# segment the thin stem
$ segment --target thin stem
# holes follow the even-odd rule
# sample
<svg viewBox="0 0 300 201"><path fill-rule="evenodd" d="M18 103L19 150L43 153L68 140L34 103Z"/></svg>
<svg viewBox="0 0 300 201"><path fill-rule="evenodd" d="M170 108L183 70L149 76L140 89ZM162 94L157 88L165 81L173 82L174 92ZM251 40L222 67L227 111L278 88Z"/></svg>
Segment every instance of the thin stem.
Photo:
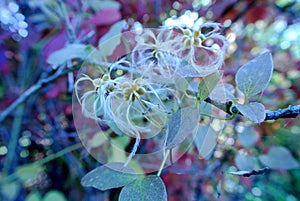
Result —
<svg viewBox="0 0 300 201"><path fill-rule="evenodd" d="M33 163L34 164L40 166L53 160L63 156L64 155L68 153L76 150L82 147L82 144L81 143L77 143L77 144L70 146L56 153L50 155L44 158Z"/></svg>
<svg viewBox="0 0 300 201"><path fill-rule="evenodd" d="M126 167L132 159L136 152L140 142L140 137L139 133L136 137L136 140L133 148L125 163L124 162L124 167Z"/></svg>
<svg viewBox="0 0 300 201"><path fill-rule="evenodd" d="M69 72L68 75L68 92L71 93L72 93L72 92L74 88L74 77L73 72ZM70 59L67 63L67 67L70 68L72 68L72 63Z"/></svg>
<svg viewBox="0 0 300 201"><path fill-rule="evenodd" d="M63 71L58 71L54 74L46 78L41 79L34 85L29 88L22 94L10 105L4 110L3 109L0 113L0 123L11 113L16 110L17 107L24 102L31 96L46 85L52 82L65 75L69 72L76 70L80 65L77 65L72 68L61 70Z"/></svg>
<svg viewBox="0 0 300 201"><path fill-rule="evenodd" d="M157 174L157 176L160 176L165 164L170 153L170 149L169 148L166 152L166 155L165 153L164 158L162 162L159 170Z"/></svg>
<svg viewBox="0 0 300 201"><path fill-rule="evenodd" d="M67 11L66 7L63 1L61 0L58 1L58 2L61 8L62 13L64 18L65 18L65 21L67 29L69 43L74 43L76 39L76 35L74 29L71 24Z"/></svg>
<svg viewBox="0 0 300 201"><path fill-rule="evenodd" d="M173 149L171 147L170 152L170 161L172 165L173 163L173 158L172 151Z"/></svg>
<svg viewBox="0 0 300 201"><path fill-rule="evenodd" d="M58 152L50 155L44 158L34 162L31 165L41 166L58 158L59 158L68 153L76 150L82 147L82 144L80 143L73 145L61 150ZM4 178L4 180L0 182L1 183L10 182L18 178L17 174L15 173L13 173ZM29 164L25 165L28 166L28 165Z"/></svg>
<svg viewBox="0 0 300 201"><path fill-rule="evenodd" d="M236 115L233 115L227 118L223 118L219 117L204 113L201 113L200 115L209 117L214 118L220 120L233 120L234 119Z"/></svg>
<svg viewBox="0 0 300 201"><path fill-rule="evenodd" d="M146 115L147 112L148 114L149 110L139 98L136 98L140 101L139 102L142 106L146 112L144 116L143 117L145 118L152 124L156 127L162 129L164 128L158 123L160 122L158 122L153 119L151 119L147 116Z"/></svg>
<svg viewBox="0 0 300 201"><path fill-rule="evenodd" d="M265 113L265 121L270 120L276 120L280 118L295 118L299 116L300 114L300 103L299 105L291 106L286 107L288 108L279 109L274 111L266 110ZM227 102L221 102L213 100L208 97L204 101L211 104L227 113L228 114L233 115L231 114L242 115L239 111L235 106L232 106L232 102L231 101Z"/></svg>
<svg viewBox="0 0 300 201"><path fill-rule="evenodd" d="M12 166L12 162L15 155L19 137L21 128L22 120L24 109L24 105L20 105L17 109L17 115L14 119L12 127L11 139L10 140L8 148L8 154L4 162L4 165L3 170L4 174L8 174Z"/></svg>
<svg viewBox="0 0 300 201"><path fill-rule="evenodd" d="M244 100L244 104L248 104L249 100L249 97L247 96L245 96Z"/></svg>

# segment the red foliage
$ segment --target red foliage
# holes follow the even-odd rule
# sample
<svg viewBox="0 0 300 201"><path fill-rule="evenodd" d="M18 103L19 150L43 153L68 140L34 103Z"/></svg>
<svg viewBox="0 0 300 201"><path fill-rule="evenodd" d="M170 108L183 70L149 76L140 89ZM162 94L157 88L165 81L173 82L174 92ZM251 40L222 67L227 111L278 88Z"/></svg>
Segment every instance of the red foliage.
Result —
<svg viewBox="0 0 300 201"><path fill-rule="evenodd" d="M245 19L247 23L254 23L259 20L263 20L267 18L269 10L269 8L264 5L257 5L259 6L254 6L256 7L251 8L247 11L245 15Z"/></svg>
<svg viewBox="0 0 300 201"><path fill-rule="evenodd" d="M116 22L121 19L121 15L119 11L115 9L105 9L107 10L102 10L98 12L90 18L89 18L84 21L84 25L92 25L97 26L110 25Z"/></svg>

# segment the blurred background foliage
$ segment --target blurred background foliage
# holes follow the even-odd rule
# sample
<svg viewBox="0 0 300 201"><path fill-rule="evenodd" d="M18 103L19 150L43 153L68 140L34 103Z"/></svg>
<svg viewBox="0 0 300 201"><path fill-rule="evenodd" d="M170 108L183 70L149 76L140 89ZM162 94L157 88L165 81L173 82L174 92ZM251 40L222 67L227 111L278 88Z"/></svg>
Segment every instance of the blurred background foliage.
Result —
<svg viewBox="0 0 300 201"><path fill-rule="evenodd" d="M176 1L158 0L134 0L130 1L120 0L116 1L110 0L42 0L1 0L0 5L0 110L3 115L7 107L40 79L52 75L61 68L55 70L46 62L50 54L75 41L96 46L99 40L110 28L115 23L124 19L128 30L143 27L154 27L178 25L192 27L194 23L209 21L224 23L224 34L228 37L229 47L224 66L224 82L234 84L234 74L240 66L268 48L272 52L275 69L270 85L257 99L264 104L267 109L274 110L292 105L300 104L300 2L296 0L180 0ZM9 114L0 124L0 200L52 201L101 200L117 200L119 189L103 192L81 186L80 180L88 171L100 165L82 147L72 120L72 90L75 72L45 84ZM240 117L236 119L227 123L223 131L218 137L218 145L212 154L205 159L200 159L196 150L191 150L172 166L164 170L162 176L167 187L169 200L214 200L293 201L300 200L300 170L272 170L267 174L246 178L227 173L248 167L263 168L258 159L272 148L280 146L286 147L293 158L300 162L300 128L299 119L282 119L269 121L254 126ZM284 165L289 162L282 158L278 163ZM75 61L69 65L77 65Z"/></svg>

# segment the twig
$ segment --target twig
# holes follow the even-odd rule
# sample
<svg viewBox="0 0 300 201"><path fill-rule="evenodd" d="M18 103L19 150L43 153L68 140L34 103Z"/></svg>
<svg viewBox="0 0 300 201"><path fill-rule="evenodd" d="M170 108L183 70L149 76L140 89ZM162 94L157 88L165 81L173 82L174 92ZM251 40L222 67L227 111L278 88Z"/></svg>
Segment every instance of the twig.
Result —
<svg viewBox="0 0 300 201"><path fill-rule="evenodd" d="M293 106L288 106L287 108L275 110L276 111L266 110L265 115L265 121L270 120L276 120L280 118L295 118L299 116L300 114L300 105L297 105ZM208 97L204 101L211 104L225 112L230 115L233 113L242 115L239 111L235 106L232 106L232 102L221 102L213 100Z"/></svg>
<svg viewBox="0 0 300 201"><path fill-rule="evenodd" d="M211 104L225 112L230 115L232 115L232 112L231 113L230 109L232 105L232 102L225 102L225 103L214 100L209 97L207 97L204 101ZM237 108L235 107L236 110L232 111L235 113L239 113L238 112Z"/></svg>
<svg viewBox="0 0 300 201"><path fill-rule="evenodd" d="M44 86L67 74L68 73L78 69L78 66L74 66L74 67L66 69L62 71L58 71L54 74L46 78L42 79L39 80L36 84L32 86L28 89L21 95L9 106L4 110L0 112L0 122L1 122L11 113L16 109L18 105L19 105L25 101L33 94L39 90ZM295 105L297 106L290 106L286 108L273 111L268 110L266 111L265 120L275 120L281 118L296 118L300 113L300 105ZM204 101L211 104L227 113L227 114L232 115L232 112L236 114L238 114L242 115L234 105L232 108L232 102L227 102L223 103L218 101L213 100L209 97L204 100Z"/></svg>
<svg viewBox="0 0 300 201"><path fill-rule="evenodd" d="M63 16L65 20L65 22L67 29L68 40L69 44L73 44L76 40L76 35L75 30L70 21L66 6L63 0L58 0L58 2L60 6ZM74 85L74 79L73 72L70 71L68 74L68 92L71 93L73 89ZM81 13L77 16L79 16L79 23L77 24L77 28L79 28L82 21L82 13ZM70 60L68 61L67 62L67 68L71 68L72 66L72 64Z"/></svg>
<svg viewBox="0 0 300 201"><path fill-rule="evenodd" d="M255 6L256 2L256 0L254 0L250 2L233 18L229 20L231 20L230 26L224 28L222 31L223 34L226 33L227 30L231 28L232 25L240 19L246 14L248 10ZM221 15L220 14L215 21L222 21L223 17L234 10L239 4L243 2L244 1L238 0L235 2L234 2L223 11Z"/></svg>
<svg viewBox="0 0 300 201"><path fill-rule="evenodd" d="M68 40L71 45L72 42L73 44L76 39L76 35L74 29L71 24L67 11L67 10L63 1L61 0L58 1L58 2L60 6L63 16L65 19L66 26L67 28Z"/></svg>
<svg viewBox="0 0 300 201"><path fill-rule="evenodd" d="M288 106L287 108L276 110L278 111L266 111L266 115L265 120L275 120L279 118L296 118L300 113L300 105L295 105L297 106Z"/></svg>
<svg viewBox="0 0 300 201"><path fill-rule="evenodd" d="M30 165L37 166L42 166L45 164L50 162L67 154L71 152L79 149L82 148L82 144L80 143L78 143L71 146L65 148L55 153L49 155L44 158L41 159L30 164ZM0 180L0 184L8 182L11 182L17 179L17 173L15 172L6 177L2 180ZM20 166L18 167L23 167L29 164L25 164L24 166Z"/></svg>
<svg viewBox="0 0 300 201"><path fill-rule="evenodd" d="M245 177L249 177L253 175L261 175L269 172L270 170L269 166L258 170L244 171L230 172L230 174L241 176Z"/></svg>
<svg viewBox="0 0 300 201"><path fill-rule="evenodd" d="M33 94L39 90L46 85L67 74L76 70L80 67L80 64L78 64L74 66L73 67L61 70L48 77L41 79L34 85L29 88L22 94L10 105L4 110L0 112L0 123L11 113L17 108L17 106L24 102ZM265 120L275 120L281 118L296 118L300 113L300 105L295 105L297 106L290 106L286 108L277 110L275 111L266 110ZM238 114L242 115L235 106L232 106L232 102L231 101L227 102L222 102L214 100L209 97L207 97L204 101L211 104L227 113L227 114L232 115L232 113ZM109 63L108 63L102 62L104 63L99 63L99 65L109 66ZM119 65L117 68L121 68L122 70L128 70L127 68L122 69Z"/></svg>
<svg viewBox="0 0 300 201"><path fill-rule="evenodd" d="M4 110L0 112L0 122L1 122L11 113L16 110L17 106L24 102L33 94L39 90L46 85L67 74L68 73L73 71L77 69L81 65L76 65L71 68L65 69L62 71L58 71L52 75L46 78L41 79L34 85L29 88L22 94L10 105Z"/></svg>

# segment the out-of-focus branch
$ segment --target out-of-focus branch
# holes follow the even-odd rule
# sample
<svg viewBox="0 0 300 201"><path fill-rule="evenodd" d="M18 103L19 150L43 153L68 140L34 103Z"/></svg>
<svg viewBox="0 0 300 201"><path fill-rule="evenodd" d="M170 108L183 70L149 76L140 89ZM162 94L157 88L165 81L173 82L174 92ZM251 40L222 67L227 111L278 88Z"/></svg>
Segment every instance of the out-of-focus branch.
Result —
<svg viewBox="0 0 300 201"><path fill-rule="evenodd" d="M279 109L274 111L268 110L266 110L265 117L265 121L268 120L275 120L281 118L295 118L300 115L300 105L296 105L294 106L288 106L287 108ZM204 101L211 104L225 112L230 115L233 113L242 115L239 111L235 106L232 106L232 102L221 102L213 100L208 97Z"/></svg>
<svg viewBox="0 0 300 201"><path fill-rule="evenodd" d="M231 172L229 173L231 174L245 177L249 177L253 175L260 175L265 174L269 172L270 172L270 168L268 167L263 168L258 170L245 171Z"/></svg>
<svg viewBox="0 0 300 201"><path fill-rule="evenodd" d="M64 4L63 0L59 0L58 2L60 6L63 16L65 20L66 28L67 26L68 42L70 43L74 43L75 39L76 41L76 36L75 31L72 25L71 24L67 11L65 4Z"/></svg>
<svg viewBox="0 0 300 201"><path fill-rule="evenodd" d="M256 2L256 0L254 0L248 3L232 20L231 18L231 25L236 22L244 16L249 9L255 6ZM229 13L241 2L243 1L238 0L238 1L234 3L226 9L225 9L220 18L215 21L218 21L224 16L228 13ZM223 32L225 33L230 27L231 26L224 28Z"/></svg>
<svg viewBox="0 0 300 201"><path fill-rule="evenodd" d="M54 81L70 72L71 72L79 68L80 65L76 65L71 68L63 69L65 70L55 72L54 74L48 77L40 79L37 83L29 88L24 92L10 105L4 110L0 112L0 122L1 122L11 113L22 103L26 101L30 96L42 88L46 85L53 82Z"/></svg>
<svg viewBox="0 0 300 201"><path fill-rule="evenodd" d="M35 84L29 88L4 110L0 111L0 123L10 114L15 111L15 110L18 106L24 102L33 94L45 86L51 83L61 77L69 73L79 69L82 63L78 63L78 64L68 68L64 68L63 70L59 70L52 75L48 77L44 78L42 78ZM110 63L102 62L98 62L97 64L102 66L106 66L107 67L111 65ZM120 66L116 66L116 68L121 69L125 71L129 71L128 70L127 68L123 68Z"/></svg>

